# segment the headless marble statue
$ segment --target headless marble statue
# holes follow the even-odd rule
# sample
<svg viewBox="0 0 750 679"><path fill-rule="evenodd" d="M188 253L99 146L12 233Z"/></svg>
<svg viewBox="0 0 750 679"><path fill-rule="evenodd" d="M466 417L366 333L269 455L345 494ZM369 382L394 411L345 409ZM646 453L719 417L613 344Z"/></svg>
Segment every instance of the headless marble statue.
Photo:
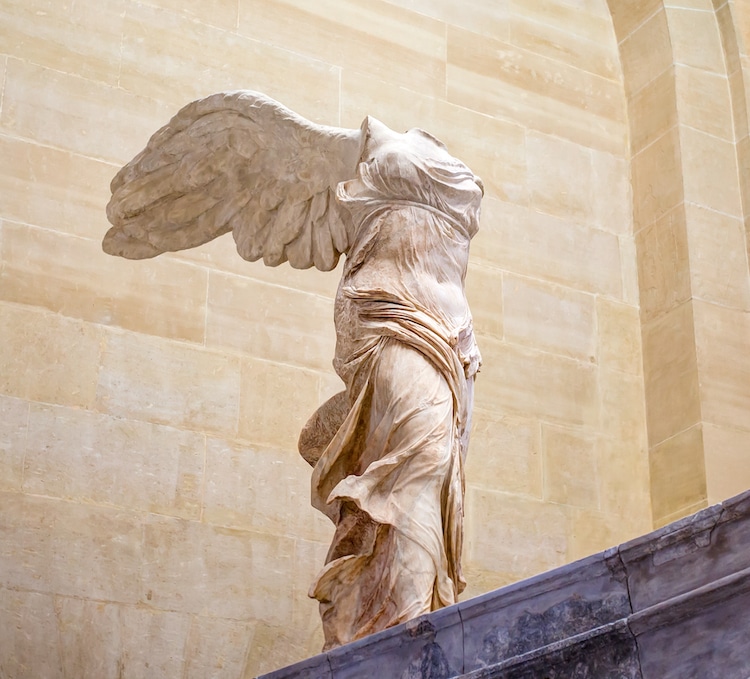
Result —
<svg viewBox="0 0 750 679"><path fill-rule="evenodd" d="M107 215L113 225L103 240L106 253L136 259L194 247L232 231L240 257L274 266L287 261L295 268L334 269L341 253L347 257L335 301L336 351L333 366L347 388L317 409L304 428L299 441L300 454L312 465L312 504L330 518L337 528L324 567L309 591L319 601L327 650L453 603L465 585L461 571L464 477L474 378L481 364L464 290L470 240L477 231L482 182L439 141L418 128L399 135L369 116L358 131L315 125L262 94L244 91L218 94L189 104L151 138L146 148L115 176Z"/></svg>

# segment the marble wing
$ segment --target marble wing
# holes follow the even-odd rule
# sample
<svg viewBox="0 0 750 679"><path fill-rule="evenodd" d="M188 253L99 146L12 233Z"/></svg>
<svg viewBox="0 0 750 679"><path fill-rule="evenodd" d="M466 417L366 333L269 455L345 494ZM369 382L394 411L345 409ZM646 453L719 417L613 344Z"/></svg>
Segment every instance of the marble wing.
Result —
<svg viewBox="0 0 750 679"><path fill-rule="evenodd" d="M351 237L348 216L334 199L337 183L355 176L363 132L314 124L266 96L249 90L216 94L187 105L151 137L145 149L119 171L111 183L112 197L107 207L107 217L112 224L103 241L104 252L132 259L150 258L162 253L195 247L231 231L240 255L249 262L261 259L272 267L287 261L295 268L334 269L340 254L347 252Z"/></svg>

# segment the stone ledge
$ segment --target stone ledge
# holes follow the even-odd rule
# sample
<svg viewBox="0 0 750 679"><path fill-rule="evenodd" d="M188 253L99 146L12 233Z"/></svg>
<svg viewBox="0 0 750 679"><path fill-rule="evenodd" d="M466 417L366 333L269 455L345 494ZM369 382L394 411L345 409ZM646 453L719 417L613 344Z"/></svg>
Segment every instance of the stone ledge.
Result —
<svg viewBox="0 0 750 679"><path fill-rule="evenodd" d="M750 636L750 491L636 539L582 560L436 612L263 676L263 679L352 679L365 676L411 679L449 679L455 677L513 679L580 677L631 679L747 679L750 674L750 654L747 650Z"/></svg>
<svg viewBox="0 0 750 679"><path fill-rule="evenodd" d="M636 642L625 620L621 620L554 643L548 646L502 662L492 666L461 675L461 679L534 679L542 676L546 679L555 679L565 677L606 677L615 676L619 679L641 679L638 664Z"/></svg>

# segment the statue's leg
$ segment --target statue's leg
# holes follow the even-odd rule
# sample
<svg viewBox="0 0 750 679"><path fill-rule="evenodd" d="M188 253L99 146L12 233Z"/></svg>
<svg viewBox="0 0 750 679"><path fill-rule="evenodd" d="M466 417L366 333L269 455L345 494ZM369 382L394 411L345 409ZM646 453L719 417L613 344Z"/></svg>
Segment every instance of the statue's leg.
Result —
<svg viewBox="0 0 750 679"><path fill-rule="evenodd" d="M369 411L361 422L368 428L359 455L361 473L348 475L333 492L341 507L337 531L329 555L329 563L314 587L314 596L320 600L327 649L402 622L455 601L455 587L450 578L444 539L444 485L453 464L455 423L452 394L445 380L429 361L412 347L393 341L384 348L368 386L372 391Z"/></svg>

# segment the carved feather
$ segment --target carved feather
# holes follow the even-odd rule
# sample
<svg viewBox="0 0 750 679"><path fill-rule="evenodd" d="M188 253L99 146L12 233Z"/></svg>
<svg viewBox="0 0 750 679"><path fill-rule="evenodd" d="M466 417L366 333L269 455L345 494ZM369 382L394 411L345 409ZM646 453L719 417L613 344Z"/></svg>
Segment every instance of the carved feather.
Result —
<svg viewBox="0 0 750 679"><path fill-rule="evenodd" d="M215 94L187 105L151 137L145 149L118 172L111 184L112 196L106 211L112 226L103 240L104 252L134 259L153 257L164 252L193 248L232 230L239 254L252 262L261 258L272 267L287 261L295 268L333 269L350 246L352 234L348 217L333 198L337 184L355 176L361 143L361 131L316 125L262 94L246 91Z"/></svg>

